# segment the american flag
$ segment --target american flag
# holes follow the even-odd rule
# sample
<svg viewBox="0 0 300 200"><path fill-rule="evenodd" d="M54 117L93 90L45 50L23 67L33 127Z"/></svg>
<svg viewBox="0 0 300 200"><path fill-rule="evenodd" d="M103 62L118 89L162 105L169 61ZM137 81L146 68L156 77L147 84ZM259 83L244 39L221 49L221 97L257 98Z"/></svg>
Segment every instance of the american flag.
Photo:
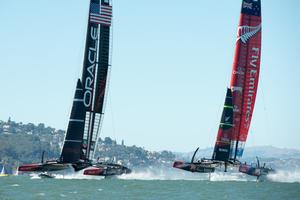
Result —
<svg viewBox="0 0 300 200"><path fill-rule="evenodd" d="M103 5L102 3L101 7L99 4L91 3L90 14L90 22L100 24L107 26L111 26L112 18L112 6L108 5Z"/></svg>

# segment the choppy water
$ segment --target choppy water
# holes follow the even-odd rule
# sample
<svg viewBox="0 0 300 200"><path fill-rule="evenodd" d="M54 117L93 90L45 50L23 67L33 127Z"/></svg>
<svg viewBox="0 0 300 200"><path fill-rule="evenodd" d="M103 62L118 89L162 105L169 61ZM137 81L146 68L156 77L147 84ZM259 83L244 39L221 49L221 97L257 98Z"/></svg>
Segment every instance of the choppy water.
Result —
<svg viewBox="0 0 300 200"><path fill-rule="evenodd" d="M227 199L235 199L239 200L246 199L300 200L300 173L281 172L270 177L270 181L262 182L256 182L255 179L237 173L230 174L218 173L211 176L210 182L207 175L202 175L189 173L185 173L180 171L147 170L145 171L135 172L129 175L122 176L118 178L97 180L81 176L60 176L56 179L41 179L36 177L20 176L0 177L0 200L5 200L50 199L78 199L82 200L89 199L93 200L98 199L107 199L112 200L116 199L141 200L174 200L185 199L183 200L216 199L220 200Z"/></svg>

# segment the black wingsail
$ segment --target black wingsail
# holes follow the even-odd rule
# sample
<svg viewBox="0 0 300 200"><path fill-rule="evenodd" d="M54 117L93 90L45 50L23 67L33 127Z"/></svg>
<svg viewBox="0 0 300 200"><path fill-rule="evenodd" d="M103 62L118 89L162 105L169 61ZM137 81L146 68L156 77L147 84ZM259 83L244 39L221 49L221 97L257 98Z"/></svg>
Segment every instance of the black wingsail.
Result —
<svg viewBox="0 0 300 200"><path fill-rule="evenodd" d="M85 123L83 141L83 150L85 157L90 161L93 157L93 156L100 129L101 122L103 117L103 110L105 99L105 95L107 84L107 79L109 64L110 42L109 44L110 36L110 31L112 15L112 8L110 5L109 0L91 0L90 7L88 28L83 68L82 80L84 92L83 101L84 105L86 108Z"/></svg>
<svg viewBox="0 0 300 200"><path fill-rule="evenodd" d="M107 78L109 66L110 41L110 31L112 15L112 7L110 4L109 0L91 0L90 3L88 24L87 29L86 42L81 80L78 80L70 119L60 160L65 163L75 163L81 160L90 161L93 157L94 152L100 129L101 122L103 117L103 110L105 99L105 95L107 84Z"/></svg>
<svg viewBox="0 0 300 200"><path fill-rule="evenodd" d="M233 109L232 96L232 92L228 87L225 102L220 124L217 139L214 150L212 158L214 160L227 162L230 158L230 156L232 149L231 144L231 140L230 140L232 132L233 124Z"/></svg>
<svg viewBox="0 0 300 200"><path fill-rule="evenodd" d="M83 90L82 85L80 80L78 78L75 94L74 96L72 109L66 134L64 143L61 154L60 161L66 163L74 163L81 159L80 157L82 149L83 139L84 124L85 116L85 107L83 103Z"/></svg>
<svg viewBox="0 0 300 200"><path fill-rule="evenodd" d="M89 16L87 28L86 42L81 80L78 79L72 108L68 126L60 158L55 162L51 161L51 164L42 162L37 164L23 165L19 167L19 171L49 171L62 170L69 167L70 163L76 170L80 170L92 165L92 160L96 146L100 130L101 121L103 120L103 112L105 101L105 95L107 88L107 79L110 60L110 40L112 17L112 7L110 4L110 0L90 0ZM121 166L126 172L131 171L125 167ZM111 168L115 169L115 164ZM124 173L124 171L122 170L118 172Z"/></svg>

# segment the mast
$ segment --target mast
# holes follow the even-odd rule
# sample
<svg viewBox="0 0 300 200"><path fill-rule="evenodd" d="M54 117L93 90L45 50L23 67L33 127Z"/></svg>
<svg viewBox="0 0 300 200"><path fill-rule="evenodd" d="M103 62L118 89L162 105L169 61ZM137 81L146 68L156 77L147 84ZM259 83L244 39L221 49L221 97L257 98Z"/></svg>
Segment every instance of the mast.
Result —
<svg viewBox="0 0 300 200"><path fill-rule="evenodd" d="M83 150L85 157L89 160L91 160L95 149L102 118L103 118L103 112L105 95L107 82L107 78L109 63L109 54L110 46L109 42L110 36L110 29L112 21L112 7L109 0L91 0L90 4L89 19L87 31L87 36L84 60L83 67L82 80L84 92L84 104L86 109Z"/></svg>
<svg viewBox="0 0 300 200"><path fill-rule="evenodd" d="M236 40L234 59L230 87L233 94L234 118L234 126L232 136L232 144L234 147L231 157L234 161L235 160L242 156L250 125L254 108L258 84L260 67L261 49L261 0L243 0L242 5L240 19L238 29L237 42Z"/></svg>
<svg viewBox="0 0 300 200"><path fill-rule="evenodd" d="M261 48L261 0L243 0L239 24L238 29L238 33L235 48L234 59L230 84L230 87L227 91L223 112L212 159L227 162L231 160L235 161L242 156L250 125L255 102L258 84L260 66Z"/></svg>

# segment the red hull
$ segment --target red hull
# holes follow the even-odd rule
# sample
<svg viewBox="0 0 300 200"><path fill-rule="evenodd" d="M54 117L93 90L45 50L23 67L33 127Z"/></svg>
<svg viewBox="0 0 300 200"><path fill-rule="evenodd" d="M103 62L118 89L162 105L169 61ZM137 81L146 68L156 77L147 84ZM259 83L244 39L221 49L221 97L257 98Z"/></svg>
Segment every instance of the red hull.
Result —
<svg viewBox="0 0 300 200"><path fill-rule="evenodd" d="M84 170L84 175L102 176L113 176L118 175L127 174L131 173L131 170L124 166L118 164L110 163L97 163L91 167L88 168Z"/></svg>
<svg viewBox="0 0 300 200"><path fill-rule="evenodd" d="M88 175L99 176L103 176L104 174L103 175L104 169L100 168L93 167L85 170L84 171L84 175Z"/></svg>
<svg viewBox="0 0 300 200"><path fill-rule="evenodd" d="M37 171L41 168L41 164L28 164L20 166L19 165L18 171L23 172L30 172Z"/></svg>

